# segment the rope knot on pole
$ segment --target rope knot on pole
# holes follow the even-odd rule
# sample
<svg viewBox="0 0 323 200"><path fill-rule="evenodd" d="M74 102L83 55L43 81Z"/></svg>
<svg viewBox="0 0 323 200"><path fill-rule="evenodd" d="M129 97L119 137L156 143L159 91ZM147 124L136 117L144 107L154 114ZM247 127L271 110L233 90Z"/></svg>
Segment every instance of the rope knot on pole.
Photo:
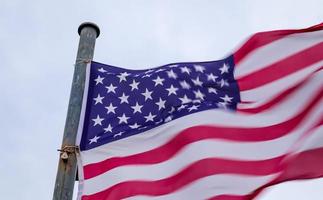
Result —
<svg viewBox="0 0 323 200"><path fill-rule="evenodd" d="M61 152L60 154L60 158L65 161L67 161L67 160L69 156L69 154L76 154L76 156L79 152L79 147L77 146L72 145L68 145L64 146L62 149L58 149L56 150Z"/></svg>
<svg viewBox="0 0 323 200"><path fill-rule="evenodd" d="M89 59L77 58L75 63L74 66L76 66L78 64L83 63L87 64L91 62L91 59Z"/></svg>

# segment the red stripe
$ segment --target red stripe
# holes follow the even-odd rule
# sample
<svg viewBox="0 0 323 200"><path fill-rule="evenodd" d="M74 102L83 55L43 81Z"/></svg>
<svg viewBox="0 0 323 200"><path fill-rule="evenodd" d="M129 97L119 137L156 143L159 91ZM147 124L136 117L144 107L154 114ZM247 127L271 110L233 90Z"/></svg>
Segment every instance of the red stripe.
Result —
<svg viewBox="0 0 323 200"><path fill-rule="evenodd" d="M257 196L267 187L281 183L287 181L304 179L308 179L319 178L323 177L323 148L318 148L316 149L308 150L300 153L294 156L285 163L284 169L282 174L275 180L270 183L263 186L258 189L252 194L238 196L230 195L220 195L210 199L215 200L249 200L253 199ZM227 199L224 197L228 197Z"/></svg>
<svg viewBox="0 0 323 200"><path fill-rule="evenodd" d="M265 185L261 187L253 193L252 198L250 198L250 200L256 197L257 196L267 187L281 183L286 181L299 180L318 178L319 178L323 177L323 146L322 148L318 148L302 152L294 156L285 163L284 164L284 169L282 174L275 180L270 183Z"/></svg>
<svg viewBox="0 0 323 200"><path fill-rule="evenodd" d="M245 57L254 50L260 47L268 44L282 38L291 34L298 33L309 32L321 30L323 29L323 23L304 29L292 30L281 30L265 32L262 32L254 34L243 46L234 53L234 60L236 65Z"/></svg>
<svg viewBox="0 0 323 200"><path fill-rule="evenodd" d="M323 60L323 42L320 43L286 58L275 63L269 66L239 79L238 80L239 87L241 91L250 90L271 82L293 73L310 66L310 65L319 61Z"/></svg>
<svg viewBox="0 0 323 200"><path fill-rule="evenodd" d="M252 195L239 196L237 195L218 195L220 196L213 197L207 200L250 200L252 196Z"/></svg>
<svg viewBox="0 0 323 200"><path fill-rule="evenodd" d="M118 157L110 158L100 162L91 164L84 166L84 178L89 179L117 167L126 165L145 164L153 164L162 162L172 157L185 146L191 143L201 140L218 138L239 141L262 141L271 140L287 134L291 131L310 113L312 108L318 103L323 95L323 88L316 96L305 108L302 112L293 118L285 122L271 126L255 128L239 128L217 127L201 126L189 128L181 132L167 143L155 149L146 152L124 157Z"/></svg>
<svg viewBox="0 0 323 200"><path fill-rule="evenodd" d="M286 169L282 175L274 182L278 183L290 180L301 179L307 179L319 177L323 177L323 148L317 148L319 149L310 150L299 154L290 159L286 165Z"/></svg>
<svg viewBox="0 0 323 200"><path fill-rule="evenodd" d="M251 113L258 113L263 111L268 110L274 106L288 98L291 95L298 89L309 82L317 72L323 69L323 67L322 67L317 70L316 70L308 76L303 80L296 85L286 90L277 96L267 103L262 105L258 107L252 108L238 108L238 111L242 112Z"/></svg>
<svg viewBox="0 0 323 200"><path fill-rule="evenodd" d="M157 196L171 193L196 180L205 177L218 174L240 174L258 176L269 175L281 171L279 163L281 163L283 156L276 158L258 161L237 161L213 158L200 160L190 165L178 173L168 178L155 181L128 181L117 184L105 190L95 194L87 196L83 196L82 200L101 199L121 199L138 195L144 195Z"/></svg>

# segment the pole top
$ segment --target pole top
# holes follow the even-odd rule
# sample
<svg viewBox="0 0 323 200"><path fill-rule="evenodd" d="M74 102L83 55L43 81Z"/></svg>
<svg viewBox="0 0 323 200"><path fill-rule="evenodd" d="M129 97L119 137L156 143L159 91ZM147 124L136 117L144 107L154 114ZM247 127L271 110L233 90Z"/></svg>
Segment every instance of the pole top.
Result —
<svg viewBox="0 0 323 200"><path fill-rule="evenodd" d="M94 28L97 34L97 37L99 37L100 33L100 29L95 23L89 22L85 22L81 24L78 29L78 34L80 35L83 28L89 27Z"/></svg>

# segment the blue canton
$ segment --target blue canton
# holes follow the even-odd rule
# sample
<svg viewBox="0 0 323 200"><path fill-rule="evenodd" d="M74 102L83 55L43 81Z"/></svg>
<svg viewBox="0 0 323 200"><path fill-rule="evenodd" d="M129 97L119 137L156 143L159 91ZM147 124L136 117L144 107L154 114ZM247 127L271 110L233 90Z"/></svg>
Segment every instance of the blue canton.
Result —
<svg viewBox="0 0 323 200"><path fill-rule="evenodd" d="M179 63L166 65L156 68L145 70L133 70L125 69L94 62L91 63L90 69L89 84L83 129L80 148L83 150L89 149L143 132L183 116L209 109L214 109L221 108L235 110L240 99L238 86L233 76L234 66L233 57L231 56L223 60L207 62L189 63Z"/></svg>

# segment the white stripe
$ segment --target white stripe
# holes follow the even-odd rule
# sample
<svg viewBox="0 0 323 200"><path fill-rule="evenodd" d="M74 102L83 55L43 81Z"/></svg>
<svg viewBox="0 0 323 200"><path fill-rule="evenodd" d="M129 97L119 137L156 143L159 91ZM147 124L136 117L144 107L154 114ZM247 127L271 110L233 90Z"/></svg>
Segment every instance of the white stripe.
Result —
<svg viewBox="0 0 323 200"><path fill-rule="evenodd" d="M125 199L129 200L144 200L148 199L159 200L186 200L184 199L204 200L216 196L228 194L231 195L246 195L252 192L256 189L264 185L274 179L278 174L265 176L257 177L248 176L226 175L216 175L210 176L200 179L177 191L176 192L161 196L149 196L140 195L128 198Z"/></svg>
<svg viewBox="0 0 323 200"><path fill-rule="evenodd" d="M161 163L146 165L132 165L120 166L91 179L85 181L86 194L92 194L122 182L134 180L150 180L150 181L163 179L171 176L177 173L189 165L197 161L208 158L223 158L237 160L264 160L280 156L287 153L291 147L304 132L305 132L317 122L317 118L323 114L323 108L319 111L315 110L314 115L310 116L302 125L288 135L271 141L261 142L248 142L248 143L213 140L198 141L186 146L177 154L172 158ZM134 148L138 144L131 144L127 146L131 153ZM95 152L91 155L94 156ZM156 144L158 141L154 141Z"/></svg>
<svg viewBox="0 0 323 200"><path fill-rule="evenodd" d="M232 113L219 110L209 110L193 114L183 117L140 134L100 146L96 148L81 152L84 165L97 162L116 156L126 156L131 152L134 154L150 150L159 146L165 143L175 136L180 131L190 127L201 125L236 127L261 127L273 125L283 122L295 116L303 110L305 105L315 96L320 88L312 84L302 88L295 94L291 96L273 109L266 112L252 115L248 115L241 113ZM322 110L323 105L318 105L318 111ZM130 144L133 148L129 148Z"/></svg>
<svg viewBox="0 0 323 200"><path fill-rule="evenodd" d="M296 152L297 153L308 150L320 148L323 148L323 125L322 125L318 127L317 127L311 132L309 137L304 139L306 140L304 142L303 140L301 147L300 146ZM321 117L323 117L322 115Z"/></svg>
<svg viewBox="0 0 323 200"><path fill-rule="evenodd" d="M83 128L85 115L86 106L87 102L89 83L91 67L91 63L89 63L86 65L85 80L84 93L82 99L82 107L80 115L80 119L79 121L77 133L76 138L76 145L80 145L80 143L82 135Z"/></svg>
<svg viewBox="0 0 323 200"><path fill-rule="evenodd" d="M297 53L318 43L323 42L323 31L317 31L313 32L303 33L294 34L290 35L261 47L258 48L245 57L235 68L235 76L237 79L243 77L266 67L274 63L287 57Z"/></svg>
<svg viewBox="0 0 323 200"><path fill-rule="evenodd" d="M294 86L303 80L318 69L323 66L323 60L321 61L316 63L304 69L297 72L291 74L275 81L256 88L254 89L244 91L240 91L241 101L255 102L249 105L245 104L239 104L239 108L249 108L256 107L265 103L269 101L276 96L280 94L286 90ZM323 84L323 70L319 70L321 71L314 73L316 74L312 76L315 77L315 81L321 83L319 84Z"/></svg>

